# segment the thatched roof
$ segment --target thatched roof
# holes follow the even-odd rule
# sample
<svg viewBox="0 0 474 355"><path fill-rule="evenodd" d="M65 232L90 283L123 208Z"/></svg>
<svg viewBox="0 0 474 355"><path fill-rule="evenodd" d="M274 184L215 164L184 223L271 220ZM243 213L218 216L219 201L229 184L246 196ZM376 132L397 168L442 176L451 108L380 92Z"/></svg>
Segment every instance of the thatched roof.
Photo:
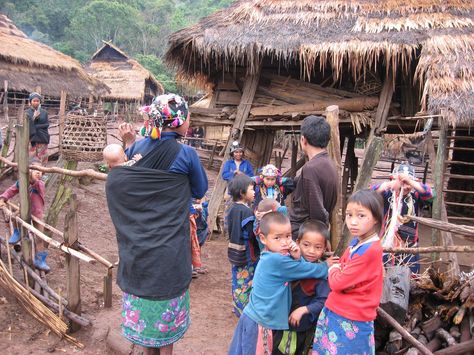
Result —
<svg viewBox="0 0 474 355"><path fill-rule="evenodd" d="M24 91L31 92L40 86L43 95L59 97L62 89L71 94L79 96L86 96L90 94L101 94L107 92L108 88L103 84L92 78L87 74L78 61L45 45L27 38L25 34L15 26L9 18L0 13L0 77L9 82L9 90Z"/></svg>
<svg viewBox="0 0 474 355"><path fill-rule="evenodd" d="M86 66L86 70L95 78L105 83L112 90L109 94L104 96L105 99L132 101L143 101L146 95L153 96L164 92L163 86L152 74L135 60L130 58L121 50L109 42L103 41L104 45L93 55L90 63Z"/></svg>
<svg viewBox="0 0 474 355"><path fill-rule="evenodd" d="M178 69L180 75L193 80L203 75L208 77L217 71L230 70L235 66L246 66L251 72L258 62L265 58L281 65L298 66L306 78L316 71L331 67L336 78L347 72L356 77L364 74L366 70L390 70L407 73L412 61L417 64L416 77L424 88L423 100L427 110L434 112L447 107L451 114L451 122L468 122L474 119L474 1L470 0L299 0L241 0L235 2L230 8L219 11L196 24L171 35L166 60Z"/></svg>

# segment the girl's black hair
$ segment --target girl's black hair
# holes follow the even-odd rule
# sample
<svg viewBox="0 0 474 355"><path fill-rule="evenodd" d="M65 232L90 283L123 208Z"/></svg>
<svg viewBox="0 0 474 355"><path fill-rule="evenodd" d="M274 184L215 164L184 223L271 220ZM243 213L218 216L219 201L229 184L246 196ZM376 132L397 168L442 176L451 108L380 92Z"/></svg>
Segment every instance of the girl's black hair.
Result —
<svg viewBox="0 0 474 355"><path fill-rule="evenodd" d="M243 195L245 195L249 186L253 184L253 180L249 177L247 175L239 174L234 177L230 182L228 188L229 193L232 197L233 201L237 201L241 200Z"/></svg>
<svg viewBox="0 0 474 355"><path fill-rule="evenodd" d="M352 203L356 203L370 210L374 218L378 223L379 229L382 225L383 221L383 199L381 195L374 191L369 189L363 189L355 192L351 195L346 204Z"/></svg>

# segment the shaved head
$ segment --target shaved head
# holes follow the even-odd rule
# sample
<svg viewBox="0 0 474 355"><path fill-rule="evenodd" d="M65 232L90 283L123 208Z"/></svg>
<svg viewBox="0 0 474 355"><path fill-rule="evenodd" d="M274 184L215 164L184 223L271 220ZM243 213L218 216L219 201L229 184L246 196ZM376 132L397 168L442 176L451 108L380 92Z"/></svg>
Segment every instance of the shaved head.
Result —
<svg viewBox="0 0 474 355"><path fill-rule="evenodd" d="M112 168L118 165L120 165L127 161L127 158L123 149L121 145L117 144L109 144L104 148L103 153L103 157L109 168Z"/></svg>

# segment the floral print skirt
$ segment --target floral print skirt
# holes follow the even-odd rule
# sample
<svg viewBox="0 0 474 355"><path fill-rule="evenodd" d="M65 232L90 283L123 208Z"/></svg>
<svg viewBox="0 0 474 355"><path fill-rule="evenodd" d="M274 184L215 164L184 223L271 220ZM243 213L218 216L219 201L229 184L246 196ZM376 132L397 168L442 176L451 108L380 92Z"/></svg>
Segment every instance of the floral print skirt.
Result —
<svg viewBox="0 0 474 355"><path fill-rule="evenodd" d="M370 355L375 354L374 330L373 321L366 322L350 320L335 313L324 307L319 316L315 333L312 355L328 355L341 354L346 355L350 354L365 355Z"/></svg>
<svg viewBox="0 0 474 355"><path fill-rule="evenodd" d="M233 307L233 311L239 318L243 311L243 310L249 301L250 294L252 287L252 283L257 262L252 262L248 264L243 266L238 266L232 265L232 287Z"/></svg>
<svg viewBox="0 0 474 355"><path fill-rule="evenodd" d="M176 342L182 337L187 330L190 324L190 301L189 292L187 289L182 295L172 299L160 301L141 298L127 293L123 293L122 322L122 332L125 338L134 343L145 347L158 348L166 346Z"/></svg>

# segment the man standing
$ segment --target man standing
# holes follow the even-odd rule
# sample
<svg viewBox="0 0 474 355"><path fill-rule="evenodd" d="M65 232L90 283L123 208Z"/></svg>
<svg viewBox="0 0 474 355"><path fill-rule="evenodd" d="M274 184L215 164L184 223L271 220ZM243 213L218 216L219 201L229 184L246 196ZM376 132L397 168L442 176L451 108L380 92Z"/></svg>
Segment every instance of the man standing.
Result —
<svg viewBox="0 0 474 355"><path fill-rule="evenodd" d="M309 116L304 119L301 128L301 145L303 152L308 156L308 161L303 167L300 175L296 180L296 188L292 195L292 203L289 209L289 215L292 226L293 239L296 239L300 225L309 219L317 220L329 225L330 217L333 210L336 204L338 191L338 180L335 166L328 154L326 148L330 139L330 126L323 117L317 116Z"/></svg>

